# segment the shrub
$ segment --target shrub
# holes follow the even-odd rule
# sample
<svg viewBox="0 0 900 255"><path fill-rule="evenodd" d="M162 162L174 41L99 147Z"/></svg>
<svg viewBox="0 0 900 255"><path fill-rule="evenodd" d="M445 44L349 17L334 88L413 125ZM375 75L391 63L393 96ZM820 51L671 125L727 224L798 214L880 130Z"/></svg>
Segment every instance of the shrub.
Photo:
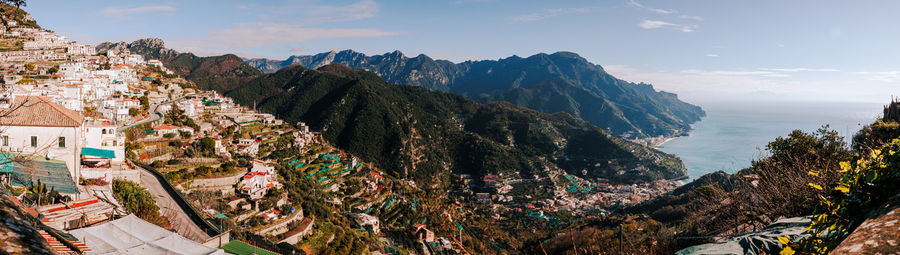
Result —
<svg viewBox="0 0 900 255"><path fill-rule="evenodd" d="M840 163L840 169L837 173L844 173L839 183L832 188L823 187L810 183L808 189L825 190L833 195L827 198L823 196L817 209L818 214L807 232L811 237L795 241L786 249L789 254L792 249L810 253L823 254L830 252L866 219L868 215L891 197L896 195L900 189L900 147L900 139L893 139L891 142L879 148L856 155L849 161Z"/></svg>
<svg viewBox="0 0 900 255"><path fill-rule="evenodd" d="M150 166L154 168L162 168L166 166L166 164L164 162L160 161L155 161L151 163Z"/></svg>
<svg viewBox="0 0 900 255"><path fill-rule="evenodd" d="M117 199L125 208L127 212L131 213L144 220L163 227L167 227L168 223L166 219L159 215L159 207L158 207L152 195L147 190L135 183L130 181L117 179L113 181L113 192Z"/></svg>
<svg viewBox="0 0 900 255"><path fill-rule="evenodd" d="M103 186L110 184L101 177L99 178L83 178L80 180L80 184L83 185Z"/></svg>

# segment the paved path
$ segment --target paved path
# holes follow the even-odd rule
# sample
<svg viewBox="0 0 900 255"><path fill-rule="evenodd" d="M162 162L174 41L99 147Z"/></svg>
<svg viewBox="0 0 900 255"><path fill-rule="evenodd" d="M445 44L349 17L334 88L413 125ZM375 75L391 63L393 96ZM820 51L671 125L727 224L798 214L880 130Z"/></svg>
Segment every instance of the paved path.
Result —
<svg viewBox="0 0 900 255"><path fill-rule="evenodd" d="M181 208L164 188L157 178L146 169L141 168L141 186L145 187L154 197L158 206L160 207L161 215L169 218L172 226L177 233L191 240L201 243L205 242L211 237L190 219L185 211Z"/></svg>

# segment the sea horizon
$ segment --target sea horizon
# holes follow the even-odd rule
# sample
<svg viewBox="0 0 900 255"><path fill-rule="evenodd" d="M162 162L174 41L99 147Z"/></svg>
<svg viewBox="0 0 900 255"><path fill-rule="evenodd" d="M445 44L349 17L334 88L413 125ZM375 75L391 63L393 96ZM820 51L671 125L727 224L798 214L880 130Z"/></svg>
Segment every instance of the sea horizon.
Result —
<svg viewBox="0 0 900 255"><path fill-rule="evenodd" d="M852 135L881 115L884 104L863 102L764 102L742 101L740 102L708 102L699 105L707 111L707 116L691 125L692 129L686 136L670 138L655 146L656 149L678 156L685 164L689 178L682 182L689 183L703 175L721 170L728 174L750 166L752 161L766 155L765 145L779 136L786 136L792 131L798 129L807 132L814 132L825 124L838 132L850 146Z"/></svg>

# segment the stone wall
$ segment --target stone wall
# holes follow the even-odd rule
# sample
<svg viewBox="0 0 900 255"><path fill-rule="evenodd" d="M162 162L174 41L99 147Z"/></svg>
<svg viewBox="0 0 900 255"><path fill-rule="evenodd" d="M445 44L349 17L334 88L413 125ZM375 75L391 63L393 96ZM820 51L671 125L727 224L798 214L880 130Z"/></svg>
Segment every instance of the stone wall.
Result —
<svg viewBox="0 0 900 255"><path fill-rule="evenodd" d="M243 171L236 174L235 175L217 178L195 179L190 182L189 190L198 190L219 191L223 192L226 196L234 193L234 187L239 181L246 173L246 171Z"/></svg>
<svg viewBox="0 0 900 255"><path fill-rule="evenodd" d="M872 213L870 217L866 220L843 241L835 249L832 254L896 254L900 253L900 194L893 197L880 208Z"/></svg>
<svg viewBox="0 0 900 255"><path fill-rule="evenodd" d="M279 235L288 231L288 224L298 219L303 219L303 210L298 208L296 212L284 218L279 219L272 223L264 226L260 228L254 229L253 232L259 235Z"/></svg>

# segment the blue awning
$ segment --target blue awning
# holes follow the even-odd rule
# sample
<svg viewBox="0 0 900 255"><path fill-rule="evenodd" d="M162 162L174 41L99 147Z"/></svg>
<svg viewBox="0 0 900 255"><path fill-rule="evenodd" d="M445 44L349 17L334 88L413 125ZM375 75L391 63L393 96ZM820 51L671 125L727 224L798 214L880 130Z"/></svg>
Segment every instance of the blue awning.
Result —
<svg viewBox="0 0 900 255"><path fill-rule="evenodd" d="M113 159L115 158L115 154L114 151L110 150L100 149L87 147L83 147L81 153L81 155L88 156L98 157L102 158Z"/></svg>

